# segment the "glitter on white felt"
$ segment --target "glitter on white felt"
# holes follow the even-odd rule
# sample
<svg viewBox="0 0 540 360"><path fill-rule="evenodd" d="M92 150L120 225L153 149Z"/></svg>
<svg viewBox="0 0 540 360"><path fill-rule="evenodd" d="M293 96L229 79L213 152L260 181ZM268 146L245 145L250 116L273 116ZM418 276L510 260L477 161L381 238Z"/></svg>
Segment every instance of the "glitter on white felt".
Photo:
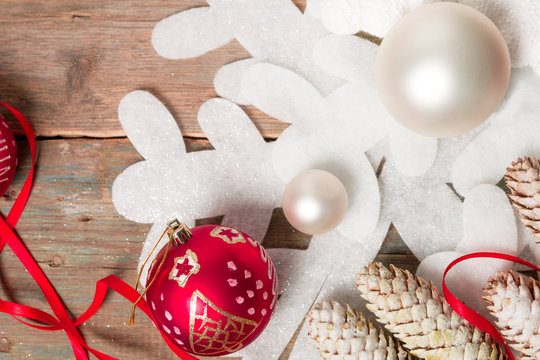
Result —
<svg viewBox="0 0 540 360"><path fill-rule="evenodd" d="M463 209L463 236L454 251L445 251L432 254L422 261L417 270L417 274L425 279L433 281L442 292L442 275L447 266L456 258L467 253L486 251L499 252L515 256L519 254L525 245L519 242L515 216L512 207L503 191L492 185L484 184L471 189L465 199ZM483 290L489 277L496 275L497 271L506 271L512 267L512 263L494 259L474 259L459 264L448 273L446 280L447 285L456 296L477 311L487 316L485 304L482 298L484 294Z"/></svg>
<svg viewBox="0 0 540 360"><path fill-rule="evenodd" d="M222 99L212 99L203 104L199 112L199 124L215 149L186 153L183 139L175 121L159 100L146 91L135 91L125 96L119 107L119 116L123 127L137 149L146 159L127 168L118 176L113 185L112 198L117 211L127 218L135 221L154 224L148 235L142 254L142 259L146 256L170 219L182 219L189 226L194 226L194 219L205 218L226 214L222 224L241 229L260 241L264 236L274 208L280 205L284 184L275 174L270 162L272 143L266 143L252 122L237 105Z"/></svg>
<svg viewBox="0 0 540 360"><path fill-rule="evenodd" d="M157 24L152 35L152 42L155 49L160 55L170 59L179 59L197 56L221 46L234 38L249 52L254 62L261 61L270 62L293 70L308 78L323 94L333 90L341 81L320 71L314 64L310 55L315 41L328 32L317 19L308 13L302 14L293 2L287 0L208 0L210 6L187 10L164 19ZM243 95L238 90L239 77L235 76L246 64L237 64L235 69L229 69L217 74L216 89L219 95L242 104L246 104ZM222 77L228 79L226 85Z"/></svg>
<svg viewBox="0 0 540 360"><path fill-rule="evenodd" d="M540 125L537 114L540 110L540 78L529 69L513 69L507 96L497 113L493 116L489 127L472 141L457 158L453 168L453 182L457 191L464 196L470 188L482 183L496 184L503 176L508 166L520 156L540 157L540 141L537 134L540 134Z"/></svg>
<svg viewBox="0 0 540 360"><path fill-rule="evenodd" d="M342 100L353 101L361 106L361 113L358 109L354 112L359 117L365 118L367 124L350 123L347 129L358 128L370 136L374 126L378 126L377 136L372 137L373 145L383 137L389 134L390 144L388 153L393 159L397 170L407 176L420 176L426 173L433 164L437 154L437 139L419 135L410 131L402 126L391 117L383 106L376 91L374 75L376 54L378 46L366 40L353 36L331 35L321 38L316 44L314 50L314 61L324 71L350 82L341 89L347 89L355 97L347 97L340 93L342 107L348 103Z"/></svg>
<svg viewBox="0 0 540 360"><path fill-rule="evenodd" d="M328 171L339 178L343 183L349 196L349 209L337 230L344 235L360 241L373 232L378 220L380 201L378 186L374 171L364 153L381 138L380 127L362 128L362 124L370 122L364 109L355 105L356 101L346 101L356 96L347 88L340 88L325 98L310 84L295 73L280 67L265 63L261 63L252 66L244 73L241 84L243 93L255 106L278 119L293 123L280 136L275 143L273 155L273 163L277 173L287 182L304 170L315 168Z"/></svg>
<svg viewBox="0 0 540 360"><path fill-rule="evenodd" d="M503 35L508 45L512 61L512 66L519 67L530 65L538 72L540 72L540 44L537 40L540 35L540 24L536 15L540 12L540 3L532 1L496 0L459 0L456 2L471 6L483 13L494 22ZM350 35L363 31L382 38L399 19L412 9L423 4L433 2L433 0L383 0L375 1L353 0L321 0L317 12L326 28L337 34Z"/></svg>
<svg viewBox="0 0 540 360"><path fill-rule="evenodd" d="M483 183L496 184L501 180L508 166L519 157L527 156L532 157L540 157L540 142L536 134L540 133L540 128L536 114L540 111L540 77L530 69L513 69L508 92L506 97L496 114L491 117L488 127L470 142L457 158L453 166L452 181L457 191L465 196L471 188ZM530 245L536 261L540 261L540 247L536 246L534 239L530 236L530 232L520 220L517 224L520 242Z"/></svg>

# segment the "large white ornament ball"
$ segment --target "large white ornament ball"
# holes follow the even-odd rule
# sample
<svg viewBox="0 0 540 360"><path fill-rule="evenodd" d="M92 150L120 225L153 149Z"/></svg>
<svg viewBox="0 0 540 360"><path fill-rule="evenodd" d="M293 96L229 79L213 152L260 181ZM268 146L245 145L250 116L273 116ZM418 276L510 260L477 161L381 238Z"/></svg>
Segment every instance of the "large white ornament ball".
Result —
<svg viewBox="0 0 540 360"><path fill-rule="evenodd" d="M325 233L337 227L343 219L348 208L348 198L346 189L340 180L332 174L326 171L315 169L310 169L299 174L290 181L285 190L283 196L283 209L286 217L293 227L302 232L313 235Z"/></svg>
<svg viewBox="0 0 540 360"><path fill-rule="evenodd" d="M421 6L404 16L389 32L384 39L378 51L375 73L377 89L384 105L393 117L403 125L413 131L426 136L445 138L462 134L478 126L494 112L502 100L508 87L511 66L509 52L503 36L497 28L485 15L470 7L460 4L448 2L439 2Z"/></svg>

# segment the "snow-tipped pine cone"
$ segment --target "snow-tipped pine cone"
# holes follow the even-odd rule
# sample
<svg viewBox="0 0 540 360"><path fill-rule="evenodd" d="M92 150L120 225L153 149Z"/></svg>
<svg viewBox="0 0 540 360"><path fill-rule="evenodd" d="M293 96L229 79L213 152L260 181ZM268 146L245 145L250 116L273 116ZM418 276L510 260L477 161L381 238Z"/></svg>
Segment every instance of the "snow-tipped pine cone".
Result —
<svg viewBox="0 0 540 360"><path fill-rule="evenodd" d="M525 279L511 271L507 273L501 273L497 276L489 279L488 285L485 289L488 295L483 298L488 302L488 309L496 318L496 324L500 330L501 334L511 343L508 345L524 354L520 358L521 360L530 359L540 360L540 283L533 279Z"/></svg>
<svg viewBox="0 0 540 360"><path fill-rule="evenodd" d="M404 270L391 266L389 270L380 263L373 263L361 270L357 277L357 287L362 292L362 297L368 301L367 308L375 314L382 324L399 339L403 342L413 355L423 359L438 360L450 359L455 360L499 360L506 359L506 355L499 345L487 334L467 322L452 309L434 285Z"/></svg>
<svg viewBox="0 0 540 360"><path fill-rule="evenodd" d="M362 360L366 359L379 360L406 360L411 358L405 350L391 337L376 327L360 313L352 309L347 304L345 309L340 303L333 301L323 301L315 304L308 314L308 320L309 334L315 341L322 358L332 360Z"/></svg>
<svg viewBox="0 0 540 360"><path fill-rule="evenodd" d="M540 178L539 174L540 164L539 160L526 157L524 159L520 158L516 161L512 163L512 167L508 167L505 177L507 185L511 192L510 197L513 204L519 213L522 221L532 232L537 239L537 243L540 243Z"/></svg>

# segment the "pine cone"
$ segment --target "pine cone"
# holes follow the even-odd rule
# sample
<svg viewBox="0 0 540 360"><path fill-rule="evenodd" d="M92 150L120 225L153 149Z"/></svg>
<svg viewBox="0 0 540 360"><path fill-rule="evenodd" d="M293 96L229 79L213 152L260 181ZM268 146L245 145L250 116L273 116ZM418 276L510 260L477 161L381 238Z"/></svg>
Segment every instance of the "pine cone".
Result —
<svg viewBox="0 0 540 360"><path fill-rule="evenodd" d="M520 359L540 359L540 283L533 279L527 280L511 271L507 273L501 273L496 277L492 278L488 281L488 285L485 290L489 296L483 297L489 304L488 309L497 319L496 324L499 328L503 336L508 340L514 342L509 345L524 354Z"/></svg>
<svg viewBox="0 0 540 360"><path fill-rule="evenodd" d="M479 360L483 359L487 360L506 359L506 355L492 338L460 317L449 305L433 284L413 275L409 272L392 266L388 269L379 263L372 263L359 273L357 279L357 287L362 293L362 297L368 301L367 308L374 313L385 327L401 340L414 356L426 359Z"/></svg>
<svg viewBox="0 0 540 360"><path fill-rule="evenodd" d="M524 159L518 158L518 161L512 163L512 167L507 168L507 172L505 176L507 186L512 191L509 196L520 215L522 221L528 228L532 230L533 235L539 239L536 243L540 243L540 174L539 176L540 162L536 159L532 160L527 157Z"/></svg>
<svg viewBox="0 0 540 360"><path fill-rule="evenodd" d="M340 360L358 360L362 359L385 360L405 360L411 358L405 350L389 336L375 326L360 313L346 305L346 309L336 301L327 302L322 300L322 303L316 303L308 315L309 334L315 341L323 359Z"/></svg>

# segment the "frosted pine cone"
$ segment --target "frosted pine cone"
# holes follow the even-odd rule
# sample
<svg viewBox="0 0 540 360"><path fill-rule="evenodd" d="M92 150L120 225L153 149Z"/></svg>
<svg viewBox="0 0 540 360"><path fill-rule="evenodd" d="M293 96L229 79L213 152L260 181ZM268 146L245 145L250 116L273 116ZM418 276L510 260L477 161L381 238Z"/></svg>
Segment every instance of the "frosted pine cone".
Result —
<svg viewBox="0 0 540 360"><path fill-rule="evenodd" d="M506 359L506 355L492 338L460 317L449 305L433 284L413 275L409 272L392 266L388 269L379 263L372 263L359 273L357 279L357 286L363 297L368 301L367 308L374 313L387 329L403 342L413 355L430 360L434 359L471 360L498 360Z"/></svg>
<svg viewBox="0 0 540 360"><path fill-rule="evenodd" d="M484 298L489 304L488 309L497 319L496 324L499 328L503 336L508 340L514 342L509 345L524 354L521 359L533 359L540 360L540 283L532 279L527 280L510 271L507 273L501 273L496 277L490 279L488 285L485 289L488 295Z"/></svg>
<svg viewBox="0 0 540 360"><path fill-rule="evenodd" d="M536 159L532 160L527 157L523 159L519 158L517 161L512 163L512 167L507 168L505 177L506 183L512 194L509 196L520 215L522 221L533 233L538 239L537 243L540 243L540 175L539 177L540 162Z"/></svg>
<svg viewBox="0 0 540 360"><path fill-rule="evenodd" d="M346 309L340 304L334 301L316 303L308 315L309 334L316 342L322 358L334 360L403 360L410 359L407 352L389 336L375 326L360 313L355 311L346 304Z"/></svg>

